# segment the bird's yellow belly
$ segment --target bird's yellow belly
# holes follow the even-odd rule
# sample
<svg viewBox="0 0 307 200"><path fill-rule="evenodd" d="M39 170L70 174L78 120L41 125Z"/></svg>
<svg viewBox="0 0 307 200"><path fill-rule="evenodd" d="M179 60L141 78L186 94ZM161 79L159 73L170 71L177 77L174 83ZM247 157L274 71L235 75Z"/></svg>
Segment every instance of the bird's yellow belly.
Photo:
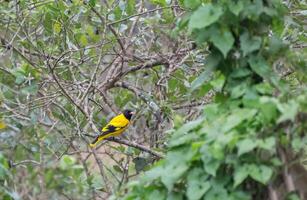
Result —
<svg viewBox="0 0 307 200"><path fill-rule="evenodd" d="M123 129L116 131L110 135L114 136L118 136L124 132L127 128L123 128Z"/></svg>

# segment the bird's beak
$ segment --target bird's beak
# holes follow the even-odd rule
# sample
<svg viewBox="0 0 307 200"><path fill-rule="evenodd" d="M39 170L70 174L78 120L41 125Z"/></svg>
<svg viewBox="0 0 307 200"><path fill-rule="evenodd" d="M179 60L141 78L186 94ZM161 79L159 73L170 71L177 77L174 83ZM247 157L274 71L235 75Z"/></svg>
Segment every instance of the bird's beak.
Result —
<svg viewBox="0 0 307 200"><path fill-rule="evenodd" d="M132 115L136 114L135 113L134 111L129 113Z"/></svg>

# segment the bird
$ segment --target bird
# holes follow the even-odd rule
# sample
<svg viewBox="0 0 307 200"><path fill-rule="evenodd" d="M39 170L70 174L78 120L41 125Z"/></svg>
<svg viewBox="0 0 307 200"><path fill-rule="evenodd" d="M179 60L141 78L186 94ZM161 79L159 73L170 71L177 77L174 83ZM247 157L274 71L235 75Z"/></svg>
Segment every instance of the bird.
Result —
<svg viewBox="0 0 307 200"><path fill-rule="evenodd" d="M120 114L111 119L109 123L105 126L102 128L102 132L96 137L94 141L90 143L90 147L95 147L98 142L107 138L117 136L123 133L128 127L130 123L130 121L132 117L135 113L133 111L126 109Z"/></svg>

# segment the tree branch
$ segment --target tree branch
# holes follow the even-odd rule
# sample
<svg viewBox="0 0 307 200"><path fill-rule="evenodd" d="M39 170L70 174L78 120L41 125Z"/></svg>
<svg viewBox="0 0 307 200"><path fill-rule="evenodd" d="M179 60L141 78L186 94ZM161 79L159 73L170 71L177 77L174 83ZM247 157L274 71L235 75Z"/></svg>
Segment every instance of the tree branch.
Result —
<svg viewBox="0 0 307 200"><path fill-rule="evenodd" d="M137 144L137 143L126 140L113 137L109 137L111 138L107 138L104 140L110 141L121 144L135 148L148 153L155 156L159 158L163 158L164 156L164 155L158 152L154 151L147 147L143 145ZM83 134L83 135L93 138L97 137L96 136L88 134Z"/></svg>

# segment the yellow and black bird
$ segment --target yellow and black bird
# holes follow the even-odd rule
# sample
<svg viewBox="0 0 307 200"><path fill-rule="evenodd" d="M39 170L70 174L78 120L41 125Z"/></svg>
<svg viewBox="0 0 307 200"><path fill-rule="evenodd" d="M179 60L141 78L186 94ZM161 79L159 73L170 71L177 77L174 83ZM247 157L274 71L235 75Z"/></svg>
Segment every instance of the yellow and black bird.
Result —
<svg viewBox="0 0 307 200"><path fill-rule="evenodd" d="M98 142L107 138L117 136L124 132L127 128L130 122L131 118L134 113L133 111L129 110L124 110L124 112L118 115L111 119L111 120L106 126L102 128L102 133L96 137L94 141L91 143L90 144L91 147L95 147Z"/></svg>

